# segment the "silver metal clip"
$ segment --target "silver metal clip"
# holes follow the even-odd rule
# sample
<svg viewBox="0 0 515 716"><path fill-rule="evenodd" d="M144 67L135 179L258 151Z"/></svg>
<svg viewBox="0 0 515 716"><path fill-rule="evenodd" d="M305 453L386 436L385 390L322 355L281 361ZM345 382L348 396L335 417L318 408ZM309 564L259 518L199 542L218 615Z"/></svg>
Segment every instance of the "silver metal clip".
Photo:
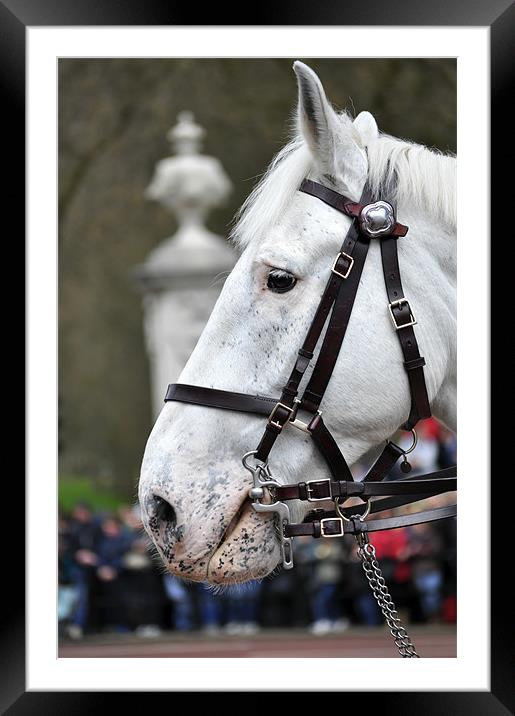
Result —
<svg viewBox="0 0 515 716"><path fill-rule="evenodd" d="M278 501L267 504L261 502L265 495L265 488L267 488L273 498L274 488L279 487L280 483L273 479L268 463L257 464L253 467L249 464L249 460L256 454L255 450L244 455L242 462L245 468L251 472L253 479L253 486L249 491L249 497L252 501L252 506L255 511L259 513L267 513L271 512L277 514L278 531L282 560L282 565L284 569L290 569L294 567L293 558L293 542L291 537L285 537L284 532L285 526L291 522L291 517L289 507L285 503Z"/></svg>

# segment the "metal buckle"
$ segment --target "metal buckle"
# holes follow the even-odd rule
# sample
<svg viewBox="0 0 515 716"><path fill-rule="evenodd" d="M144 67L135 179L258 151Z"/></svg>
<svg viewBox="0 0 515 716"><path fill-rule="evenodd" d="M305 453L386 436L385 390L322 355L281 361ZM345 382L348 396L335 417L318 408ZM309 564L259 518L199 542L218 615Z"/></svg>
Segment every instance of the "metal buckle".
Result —
<svg viewBox="0 0 515 716"><path fill-rule="evenodd" d="M307 499L308 502L314 502L327 500L332 499L331 488L331 480L328 478L321 480L313 481L309 481L306 483ZM313 485L321 485L323 484L327 484L329 493L327 497L312 497L310 496L313 491Z"/></svg>
<svg viewBox="0 0 515 716"><path fill-rule="evenodd" d="M289 419L290 424L295 427L311 436L311 432L310 428L312 424L316 417L321 415L323 411L317 410L316 413L308 423L302 421L296 418L298 411L302 401L298 398L294 398L294 406L292 410L292 414Z"/></svg>
<svg viewBox="0 0 515 716"><path fill-rule="evenodd" d="M344 536L344 530L343 519L339 518L326 518L321 520L320 523L321 536L325 538L341 537ZM334 534L326 534L325 529L325 525L328 523L335 523L336 521L339 525L339 532Z"/></svg>
<svg viewBox="0 0 515 716"><path fill-rule="evenodd" d="M390 312L391 319L396 330L415 325L417 322L411 309L409 301L405 298L401 298L388 304L389 314ZM399 325L396 320L393 311L393 307L402 305L403 303L407 304L410 316L410 321L406 323Z"/></svg>
<svg viewBox="0 0 515 716"><path fill-rule="evenodd" d="M281 430L282 430L288 421L294 422L293 421L298 410L298 406L291 407L284 404L279 401L274 407L268 418L268 422ZM278 409L281 407L288 411L289 415L287 419L283 425L277 421L273 421L273 418Z"/></svg>
<svg viewBox="0 0 515 716"><path fill-rule="evenodd" d="M317 410L315 414L308 423L307 423L295 418L290 420L291 425L310 435L311 435L311 426L316 418L322 415L322 411ZM297 414L297 411L294 413Z"/></svg>
<svg viewBox="0 0 515 716"><path fill-rule="evenodd" d="M353 257L342 251L336 256L333 264L331 268L332 273L337 275L344 279L348 277L354 264L354 260ZM348 259L350 263L344 275L342 272L336 270L336 265L340 257L344 257Z"/></svg>

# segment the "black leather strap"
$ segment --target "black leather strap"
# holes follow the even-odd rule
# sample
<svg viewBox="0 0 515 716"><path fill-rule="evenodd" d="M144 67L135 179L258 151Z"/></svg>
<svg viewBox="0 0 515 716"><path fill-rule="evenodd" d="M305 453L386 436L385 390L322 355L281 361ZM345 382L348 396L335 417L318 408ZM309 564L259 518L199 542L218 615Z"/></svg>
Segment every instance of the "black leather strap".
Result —
<svg viewBox="0 0 515 716"><path fill-rule="evenodd" d="M344 457L320 415L319 407L332 375L348 326L370 242L361 232L358 218L364 204L373 201L367 184L358 203L320 184L306 179L299 188L354 219L332 267L331 274L291 373L279 399L182 384L170 384L164 400L269 416L266 428L256 454L258 460L266 461L278 435L289 421L295 421L298 409L305 410L314 417L304 425L328 465L332 478L276 487L277 500L343 500L356 495L367 501L374 497L387 496L356 506L338 508L351 521L345 521L333 511L316 510L310 513L303 524L285 526L285 536L309 535L315 537L389 529L450 517L457 513L454 505L413 514L362 522L358 517L368 509L372 513L380 512L456 489L456 468L389 482L383 480L404 452L395 444L388 442L362 482L355 483ZM397 248L397 237L406 235L407 227L397 223L390 235L380 239L384 278L392 321L399 337L411 392L411 409L404 428L411 429L420 419L431 415L423 371L425 360L420 354L412 325L414 321L410 306L404 295L400 277ZM326 330L316 363L301 400L297 398L299 387L326 325Z"/></svg>
<svg viewBox="0 0 515 716"><path fill-rule="evenodd" d="M340 287L314 369L302 397L302 407L315 414L319 407L333 373L347 329L359 286L359 283L365 263L370 243L368 238L360 236L356 221L354 222L349 231L343 245L340 255L345 261L344 253L352 257L354 262L347 279L341 281ZM367 189L364 196L370 196Z"/></svg>
<svg viewBox="0 0 515 716"><path fill-rule="evenodd" d="M251 395L185 384L169 384L164 401L174 401L240 412L251 413L268 416L278 399L266 396Z"/></svg>
<svg viewBox="0 0 515 716"><path fill-rule="evenodd" d="M358 218L366 203L370 203L370 200L365 200L362 198L360 202L355 202L325 186L306 179L301 184L300 190L317 198L327 204L352 217ZM397 222L394 226L391 233L392 236L401 237L407 235L408 227Z"/></svg>
<svg viewBox="0 0 515 716"><path fill-rule="evenodd" d="M315 444L325 461L334 479L342 479L343 476L346 480L352 481L353 477L349 467L341 451L333 437L323 421L321 416L316 416L311 423L310 433Z"/></svg>
<svg viewBox="0 0 515 716"><path fill-rule="evenodd" d="M446 469L410 478L379 482L359 482L344 480L316 480L288 485L275 488L274 497L281 502L295 499L312 501L337 499L342 500L355 496L365 499L373 496L396 495L424 495L424 497L457 489L456 466Z"/></svg>
<svg viewBox="0 0 515 716"><path fill-rule="evenodd" d="M368 250L369 240L360 236L358 221L354 219L345 238L340 251L335 260L321 300L318 306L290 377L282 392L277 408L265 427L264 434L257 447L256 458L265 462L285 424L291 419L300 383L312 357L327 320L327 316L332 312L318 359L313 372L315 379L315 390L320 390L321 394L317 404L310 400L309 392L305 392L300 406L313 414L317 412L322 397L335 365L351 313L361 274ZM344 208L351 200L317 183L306 180L301 184L300 191L308 189L319 191L326 196L324 200L334 208L345 213ZM345 458L338 449L338 465L332 467L332 471L340 470ZM362 201L368 201L371 195L367 184L363 189ZM331 455L323 455L327 463L331 460ZM313 375L306 390L312 385ZM315 392L312 397L316 400L318 396Z"/></svg>
<svg viewBox="0 0 515 716"><path fill-rule="evenodd" d="M447 506L405 515L374 520L363 521L351 518L349 522L337 517L329 517L322 520L318 519L308 522L284 525L284 537L310 536L315 538L343 536L345 534L358 534L362 532L373 532L400 528L433 521L455 517L457 513L456 505Z"/></svg>
<svg viewBox="0 0 515 716"><path fill-rule="evenodd" d="M388 297L390 314L400 343L404 358L404 366L408 377L411 396L411 406L409 415L404 425L404 429L412 429L420 419L431 417L431 413L424 375L425 360L419 353L418 345L412 323L414 319L409 301L405 298L401 282L398 256L397 241L391 237L381 239L381 252L384 278Z"/></svg>
<svg viewBox="0 0 515 716"><path fill-rule="evenodd" d="M381 480L388 474L401 456L404 455L404 451L398 446L391 442L389 440L381 453L364 478L364 482L373 482Z"/></svg>

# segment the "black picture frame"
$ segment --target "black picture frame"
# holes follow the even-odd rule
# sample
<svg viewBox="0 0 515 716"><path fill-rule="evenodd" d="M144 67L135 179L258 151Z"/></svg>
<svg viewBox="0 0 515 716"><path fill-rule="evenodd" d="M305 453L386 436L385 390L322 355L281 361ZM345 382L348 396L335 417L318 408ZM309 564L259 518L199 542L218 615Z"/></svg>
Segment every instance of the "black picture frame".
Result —
<svg viewBox="0 0 515 716"><path fill-rule="evenodd" d="M308 25L489 26L491 34L491 136L499 141L510 136L509 92L513 93L513 39L515 35L515 5L509 0L482 0L472 3L461 0L434 0L430 3L398 0L393 4L374 0L347 0L344 7L329 0L315 4L301 3L251 6L255 16L237 16L214 4L201 9L202 25ZM24 215L25 173L25 28L38 26L165 25L198 25L199 8L158 0L100 0L0 0L0 83L3 99L4 141L13 154L9 169L10 213L14 215L13 206L19 205L19 215ZM511 590L503 584L510 553L502 549L510 506L502 491L502 476L491 484L492 523L491 544L491 692L348 692L340 697L342 708L348 708L350 702L371 712L374 707L397 715L419 713L465 715L514 713L512 662L513 653L508 630L509 616L513 612ZM22 714L83 714L94 710L119 707L120 693L25 691L25 632L23 538L18 521L10 536L4 557L3 574L10 583L4 594L8 600L0 615L3 622L0 653L1 710L14 716ZM507 194L510 183L504 183L500 177L504 153L492 151L492 206L510 206ZM24 505L24 482L19 479L9 479L8 496L3 505ZM478 505L478 532L470 540L488 539L484 524L485 505ZM502 282L492 283L492 305L505 306ZM492 210L492 235L502 241L505 232L495 231L499 213ZM143 695L130 693L131 705L137 708ZM211 696L210 708L222 699L222 693ZM256 694L255 708L264 702L265 694ZM10 241L20 248L24 243L13 234ZM370 672L370 684L373 689L374 677Z"/></svg>

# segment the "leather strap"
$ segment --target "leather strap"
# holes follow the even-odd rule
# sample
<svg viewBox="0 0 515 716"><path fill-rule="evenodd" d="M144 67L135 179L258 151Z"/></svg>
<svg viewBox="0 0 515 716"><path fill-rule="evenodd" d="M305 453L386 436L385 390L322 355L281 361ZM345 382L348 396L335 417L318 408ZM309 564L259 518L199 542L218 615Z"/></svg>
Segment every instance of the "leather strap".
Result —
<svg viewBox="0 0 515 716"><path fill-rule="evenodd" d="M447 506L405 515L374 520L362 521L356 518L346 521L338 517L329 517L322 520L318 519L308 522L284 525L284 537L310 536L315 538L344 536L344 534L358 534L364 532L373 532L400 528L437 520L455 517L457 513L456 505Z"/></svg>
<svg viewBox="0 0 515 716"><path fill-rule="evenodd" d="M385 447L364 478L364 482L373 482L381 480L389 473L399 458L404 455L404 451L398 446L392 442L388 441Z"/></svg>
<svg viewBox="0 0 515 716"><path fill-rule="evenodd" d="M342 281L319 353L317 361L302 397L302 407L315 414L319 407L333 373L347 329L354 304L370 243L368 238L360 236L357 222L353 222L342 247L340 257L344 253L351 256L354 261L352 268L346 280ZM363 195L369 196L367 188Z"/></svg>
<svg viewBox="0 0 515 716"><path fill-rule="evenodd" d="M301 184L300 190L317 198L327 204L353 218L358 218L366 204L371 202L367 200L363 204L363 197L360 202L355 202L323 185L317 183L306 179ZM397 222L394 226L391 232L391 236L404 237L408 231L408 227Z"/></svg>
<svg viewBox="0 0 515 716"><path fill-rule="evenodd" d="M381 252L384 278L388 297L390 314L393 320L404 358L404 366L408 377L411 395L411 406L409 415L404 425L404 429L411 429L419 420L432 416L428 398L423 368L425 361L419 352L418 345L412 323L414 319L409 302L405 298L401 282L398 256L397 241L389 236L381 240Z"/></svg>
<svg viewBox="0 0 515 716"><path fill-rule="evenodd" d="M401 484L397 481L390 481L378 483L370 483L342 481L335 482L327 480L318 480L275 488L276 498L280 501L286 501L294 499L305 500L323 500L346 499L357 496L363 498L382 495L422 495L426 496L439 494L457 489L457 478L437 478L429 481L422 480L418 481L414 480L406 484Z"/></svg>
<svg viewBox="0 0 515 716"><path fill-rule="evenodd" d="M439 471L439 472L416 476L418 480L427 478L436 480L436 485L432 491L427 493L420 493L415 496L408 494L401 494L379 499L370 500L369 507L370 514L381 512L414 503L455 489L447 480L443 480L440 488L437 477L446 471ZM347 517L356 514L362 515L367 510L367 503L345 507L339 507L340 511ZM324 517L337 516L335 510L314 510ZM456 466L447 470L456 473ZM304 521L309 521L310 512ZM394 481L401 482L404 480Z"/></svg>
<svg viewBox="0 0 515 716"><path fill-rule="evenodd" d="M412 478L379 482L359 482L344 480L332 481L328 479L311 481L282 486L275 488L274 497L281 502L295 499L311 501L345 499L352 497L368 498L373 496L394 495L423 495L427 496L457 489L456 466Z"/></svg>
<svg viewBox="0 0 515 716"><path fill-rule="evenodd" d="M312 438L315 444L325 461L334 479L340 479L344 476L347 481L352 481L353 477L349 467L339 447L323 421L321 416L317 415L310 424L311 425L310 432Z"/></svg>
<svg viewBox="0 0 515 716"><path fill-rule="evenodd" d="M276 398L265 396L251 395L185 384L169 384L164 401L173 401L240 412L268 415L277 402Z"/></svg>
<svg viewBox="0 0 515 716"><path fill-rule="evenodd" d="M292 373L282 392L278 405L268 422L256 452L256 459L266 462L277 438L288 420L292 418L299 385L313 355L331 309L332 313L321 350L313 373L317 378L316 388L322 391L317 405L305 400L306 392L301 402L301 407L315 414L330 378L344 337L369 245L368 239L360 240L358 221L354 220L336 258L322 297L300 351ZM344 204L348 203L348 199L328 189L325 202L342 212ZM312 182L305 184L307 180L301 184L300 190L320 186L322 191L327 188ZM341 464L345 462L345 458L338 449L338 465L332 466L332 470L341 469ZM366 201L371 194L367 184L362 192L362 200ZM323 455L327 463L331 460L331 455ZM332 455L337 454L333 448Z"/></svg>
<svg viewBox="0 0 515 716"><path fill-rule="evenodd" d="M291 373L279 399L183 384L170 384L165 400L269 416L266 429L255 456L259 460L266 462L277 437L289 421L308 432L328 465L332 478L276 487L276 498L281 501L292 500L343 500L356 495L368 501L372 497L389 496L371 501L368 508L372 514L456 489L456 468L389 482L382 480L405 451L392 443L388 442L362 482L355 482L344 457L322 418L319 408L333 372L348 326L370 242L370 238L361 233L359 219L362 209L373 200L367 184L358 203L320 184L306 179L299 188L354 219L332 267L329 279ZM407 227L397 222L391 233L380 239L383 270L391 317L398 334L411 391L411 409L404 428L411 429L418 420L431 415L423 371L425 361L419 352L413 326L415 321L402 289L397 252L397 237L406 235ZM345 521L333 512L321 510L312 511L303 524L285 526L285 535L336 536L341 534L390 529L452 516L456 514L456 506L450 506L409 515L364 522L358 518L367 508L367 504L338 509L351 521ZM316 363L301 400L297 398L299 386L314 354L315 349L326 325L326 330ZM305 410L313 416L306 425L297 419L298 409Z"/></svg>

